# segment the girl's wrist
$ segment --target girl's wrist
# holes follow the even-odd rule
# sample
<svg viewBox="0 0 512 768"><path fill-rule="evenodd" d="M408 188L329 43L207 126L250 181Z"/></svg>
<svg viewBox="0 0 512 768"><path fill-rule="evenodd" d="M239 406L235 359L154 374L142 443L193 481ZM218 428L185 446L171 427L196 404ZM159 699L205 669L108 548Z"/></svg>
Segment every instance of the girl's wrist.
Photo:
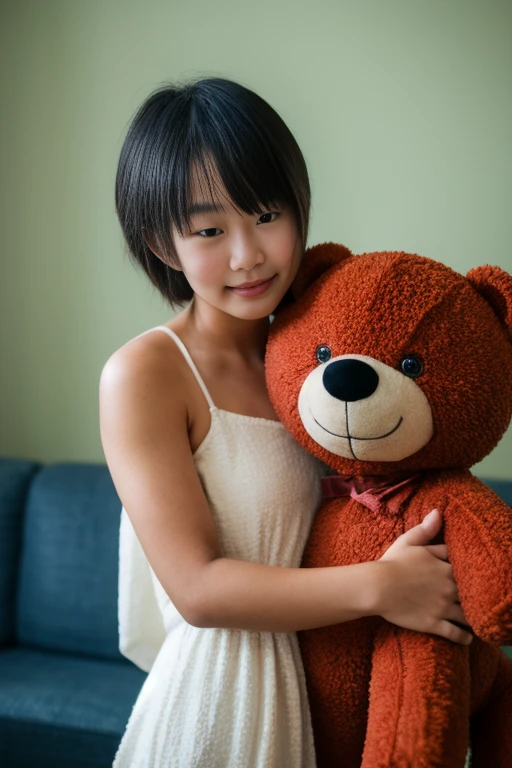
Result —
<svg viewBox="0 0 512 768"><path fill-rule="evenodd" d="M340 567L339 573L341 581L337 587L338 593L342 592L342 605L338 619L342 622L369 616L381 615L383 608L385 595L388 595L387 578L387 571L378 560Z"/></svg>
<svg viewBox="0 0 512 768"><path fill-rule="evenodd" d="M366 576L362 578L362 591L361 598L366 616L382 616L386 609L389 599L389 574L388 563L380 561L373 561L364 564L366 571Z"/></svg>

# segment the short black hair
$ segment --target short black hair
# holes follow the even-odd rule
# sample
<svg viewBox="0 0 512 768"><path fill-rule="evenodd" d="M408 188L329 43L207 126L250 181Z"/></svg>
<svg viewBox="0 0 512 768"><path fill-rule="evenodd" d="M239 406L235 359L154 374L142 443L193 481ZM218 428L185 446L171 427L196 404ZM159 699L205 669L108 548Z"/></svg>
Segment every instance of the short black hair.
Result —
<svg viewBox="0 0 512 768"><path fill-rule="evenodd" d="M189 223L191 172L194 166L200 168L214 203L214 175L216 170L235 207L249 215L260 214L277 205L288 205L292 209L304 250L307 242L310 207L310 187L305 160L293 135L277 112L262 98L248 88L228 79L217 77L207 77L180 85L170 84L158 88L144 101L131 122L120 153L115 186L116 210L132 260L141 266L162 295L173 307L182 305L192 298L193 292L183 273L169 265L179 263L172 237L172 224L182 236ZM165 254L166 264L152 252L148 243L158 243Z"/></svg>

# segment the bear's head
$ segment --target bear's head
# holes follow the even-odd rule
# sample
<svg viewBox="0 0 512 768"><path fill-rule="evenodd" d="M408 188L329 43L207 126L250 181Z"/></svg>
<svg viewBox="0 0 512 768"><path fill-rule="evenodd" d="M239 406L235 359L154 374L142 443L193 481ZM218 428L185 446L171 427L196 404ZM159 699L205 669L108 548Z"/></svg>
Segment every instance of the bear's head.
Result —
<svg viewBox="0 0 512 768"><path fill-rule="evenodd" d="M505 432L512 414L512 276L497 267L479 266L463 276L435 260L401 252L379 252L354 255L342 245L327 243L308 249L293 287L294 302L279 311L271 327L266 358L267 385L274 408L287 429L311 453L342 475L381 475L410 470L450 468L468 468L488 454Z"/></svg>

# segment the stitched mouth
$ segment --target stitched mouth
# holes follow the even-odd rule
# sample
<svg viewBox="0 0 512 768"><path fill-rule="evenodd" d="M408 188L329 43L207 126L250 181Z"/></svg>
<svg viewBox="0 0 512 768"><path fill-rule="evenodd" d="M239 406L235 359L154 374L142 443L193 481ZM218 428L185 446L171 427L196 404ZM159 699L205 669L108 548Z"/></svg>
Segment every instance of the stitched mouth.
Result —
<svg viewBox="0 0 512 768"><path fill-rule="evenodd" d="M346 413L347 435L342 435L331 431L324 427L314 416L310 408L310 413L314 421L321 429L329 434L349 441L350 450L354 458L358 458L355 454L352 444L352 440L369 441L380 440L385 438L397 431L403 421L403 417L400 415L398 422L391 430L384 434L373 437L358 437L354 435L351 435L348 429L348 403L346 403Z"/></svg>

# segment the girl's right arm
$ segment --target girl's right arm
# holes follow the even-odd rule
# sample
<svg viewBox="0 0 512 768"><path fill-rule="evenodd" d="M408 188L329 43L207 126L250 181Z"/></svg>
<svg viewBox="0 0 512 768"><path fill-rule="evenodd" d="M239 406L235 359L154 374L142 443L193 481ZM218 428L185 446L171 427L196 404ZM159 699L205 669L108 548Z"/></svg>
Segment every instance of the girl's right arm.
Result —
<svg viewBox="0 0 512 768"><path fill-rule="evenodd" d="M447 621L465 622L460 605L456 604L457 590L444 545L424 547L440 527L440 517L423 523L399 538L378 561L347 566L305 569L270 566L229 559L222 556L212 514L194 465L188 432L190 421L184 380L170 355L155 354L155 347L134 341L117 351L105 364L100 381L100 427L104 452L116 488L150 564L163 587L184 619L192 625L278 632L295 631L334 624L371 615L380 615L399 626L440 635L456 642L469 643L472 635Z"/></svg>

